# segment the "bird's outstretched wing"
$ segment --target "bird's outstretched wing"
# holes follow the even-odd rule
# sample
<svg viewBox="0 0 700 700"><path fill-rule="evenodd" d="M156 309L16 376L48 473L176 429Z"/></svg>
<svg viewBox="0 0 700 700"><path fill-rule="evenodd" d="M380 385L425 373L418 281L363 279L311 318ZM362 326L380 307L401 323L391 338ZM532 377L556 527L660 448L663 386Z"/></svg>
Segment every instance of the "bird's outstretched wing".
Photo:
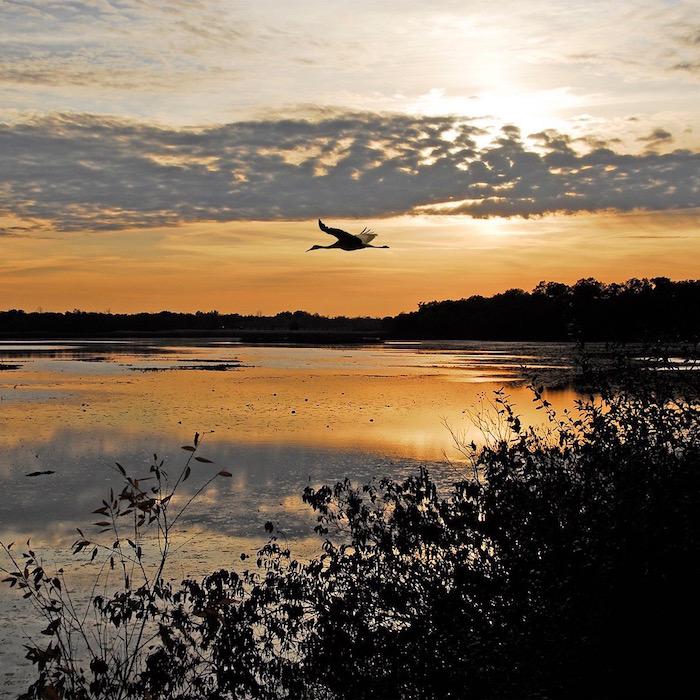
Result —
<svg viewBox="0 0 700 700"><path fill-rule="evenodd" d="M359 237L352 234L343 230L326 226L320 219L318 220L319 228L324 232L336 237L340 241L350 241L357 242Z"/></svg>
<svg viewBox="0 0 700 700"><path fill-rule="evenodd" d="M355 237L359 238L363 244L367 244L373 240L378 235L373 232L369 230L362 232Z"/></svg>

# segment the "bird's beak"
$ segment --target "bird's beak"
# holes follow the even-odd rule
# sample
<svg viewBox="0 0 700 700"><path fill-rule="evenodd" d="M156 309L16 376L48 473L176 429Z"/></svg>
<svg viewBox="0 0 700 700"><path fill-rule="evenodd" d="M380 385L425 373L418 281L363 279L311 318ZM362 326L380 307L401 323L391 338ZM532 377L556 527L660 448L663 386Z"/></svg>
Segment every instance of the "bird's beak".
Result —
<svg viewBox="0 0 700 700"><path fill-rule="evenodd" d="M309 252L313 250L314 248L312 247L306 250L308 251L305 252Z"/></svg>

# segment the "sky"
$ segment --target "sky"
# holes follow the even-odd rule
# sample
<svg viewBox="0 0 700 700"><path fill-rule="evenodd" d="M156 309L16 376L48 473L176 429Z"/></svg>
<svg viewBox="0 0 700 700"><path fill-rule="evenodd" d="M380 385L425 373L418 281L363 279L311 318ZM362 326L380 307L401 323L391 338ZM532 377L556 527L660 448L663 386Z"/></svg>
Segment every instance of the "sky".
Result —
<svg viewBox="0 0 700 700"><path fill-rule="evenodd" d="M683 279L698 276L700 207L700 0L533 1L519 2L376 0L255 0L0 0L0 308L133 311L169 309L253 313L300 309L327 314L385 315L415 308L418 302L533 287L541 280L571 281L590 276L606 281L659 276ZM389 250L305 252L312 245L333 242L316 225L317 218L356 233L369 225Z"/></svg>

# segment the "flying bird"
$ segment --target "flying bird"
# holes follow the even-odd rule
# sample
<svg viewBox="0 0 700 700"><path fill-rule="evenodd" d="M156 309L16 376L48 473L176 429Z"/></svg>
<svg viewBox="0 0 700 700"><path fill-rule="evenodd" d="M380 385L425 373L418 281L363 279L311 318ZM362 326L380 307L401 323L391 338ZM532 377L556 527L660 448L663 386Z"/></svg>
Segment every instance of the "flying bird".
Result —
<svg viewBox="0 0 700 700"><path fill-rule="evenodd" d="M356 235L337 228L327 227L319 218L318 225L321 230L333 236L337 239L333 244L325 246L321 245L315 245L308 249L307 252L319 249L339 249L347 251L353 251L365 248L390 248L386 245L380 246L376 246L369 243L377 236L371 230L365 227L362 232Z"/></svg>

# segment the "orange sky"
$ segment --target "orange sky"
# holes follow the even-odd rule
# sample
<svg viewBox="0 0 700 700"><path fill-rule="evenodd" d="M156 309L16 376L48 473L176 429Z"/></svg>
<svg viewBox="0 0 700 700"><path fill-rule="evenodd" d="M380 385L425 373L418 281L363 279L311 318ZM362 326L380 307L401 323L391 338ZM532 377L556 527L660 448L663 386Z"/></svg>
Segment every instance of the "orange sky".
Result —
<svg viewBox="0 0 700 700"><path fill-rule="evenodd" d="M302 309L325 314L390 314L414 308L421 301L494 293L512 287L532 288L541 279L569 282L592 275L604 281L623 280L633 276L697 277L700 254L697 212L667 214L610 214L543 217L539 219L503 219L475 220L465 217L403 217L370 222L391 250L371 250L348 253L333 251L304 252L311 244L328 242L313 222L250 222L189 224L174 228L74 234L12 240L0 264L0 296L3 308L61 310L79 308L94 310L130 311L171 309L187 311L216 309L222 312L271 313L288 309ZM337 221L351 230L362 229L356 221Z"/></svg>
<svg viewBox="0 0 700 700"><path fill-rule="evenodd" d="M187 0L153 3L76 0L66 3L0 3L0 308L114 310L214 310L250 313L300 309L328 314L389 314L414 308L419 301L489 294L513 287L530 289L542 279L569 282L591 276L607 282L639 277L696 278L700 259L700 31L696 0L591 0L585 4L561 0L512 0L480 5L461 0L356 2ZM371 226L390 250L304 252L311 245L332 242L314 224L317 216L353 232Z"/></svg>

